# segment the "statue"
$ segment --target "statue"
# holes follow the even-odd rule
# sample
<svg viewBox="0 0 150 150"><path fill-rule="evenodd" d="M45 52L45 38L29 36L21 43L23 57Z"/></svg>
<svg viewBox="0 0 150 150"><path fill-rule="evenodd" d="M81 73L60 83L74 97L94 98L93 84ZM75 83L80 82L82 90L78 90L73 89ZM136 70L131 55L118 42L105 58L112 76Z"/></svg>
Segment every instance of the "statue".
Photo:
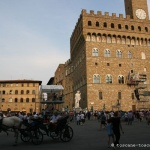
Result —
<svg viewBox="0 0 150 150"><path fill-rule="evenodd" d="M75 93L75 108L79 108L79 103L81 99L81 95L80 91L77 91L76 95Z"/></svg>

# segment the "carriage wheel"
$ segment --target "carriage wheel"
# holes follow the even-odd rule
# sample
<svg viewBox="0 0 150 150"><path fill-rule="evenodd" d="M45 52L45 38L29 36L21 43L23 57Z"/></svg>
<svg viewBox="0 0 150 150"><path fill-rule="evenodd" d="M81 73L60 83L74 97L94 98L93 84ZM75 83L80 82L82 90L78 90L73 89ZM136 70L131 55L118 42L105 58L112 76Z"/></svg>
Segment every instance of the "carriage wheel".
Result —
<svg viewBox="0 0 150 150"><path fill-rule="evenodd" d="M73 137L73 130L70 126L67 126L61 131L60 138L63 142L69 142Z"/></svg>
<svg viewBox="0 0 150 150"><path fill-rule="evenodd" d="M43 141L43 135L41 131L37 130L33 131L32 132L32 142L34 145L38 145L42 143Z"/></svg>
<svg viewBox="0 0 150 150"><path fill-rule="evenodd" d="M22 131L20 136L22 141L24 142L28 142L31 138L31 132L27 131L23 131L23 133Z"/></svg>

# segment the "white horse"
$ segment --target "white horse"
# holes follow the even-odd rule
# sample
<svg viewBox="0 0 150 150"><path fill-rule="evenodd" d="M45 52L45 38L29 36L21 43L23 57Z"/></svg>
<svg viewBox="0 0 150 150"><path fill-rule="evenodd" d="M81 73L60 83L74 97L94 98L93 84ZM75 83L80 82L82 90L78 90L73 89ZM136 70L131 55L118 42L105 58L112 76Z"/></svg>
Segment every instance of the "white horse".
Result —
<svg viewBox="0 0 150 150"><path fill-rule="evenodd" d="M21 119L16 116L9 116L11 117L1 118L0 125L0 132L3 131L7 133L8 136L8 133L9 129L13 129L13 130L15 134L15 141L14 146L17 145L19 133L19 130L21 126L22 121L21 120Z"/></svg>

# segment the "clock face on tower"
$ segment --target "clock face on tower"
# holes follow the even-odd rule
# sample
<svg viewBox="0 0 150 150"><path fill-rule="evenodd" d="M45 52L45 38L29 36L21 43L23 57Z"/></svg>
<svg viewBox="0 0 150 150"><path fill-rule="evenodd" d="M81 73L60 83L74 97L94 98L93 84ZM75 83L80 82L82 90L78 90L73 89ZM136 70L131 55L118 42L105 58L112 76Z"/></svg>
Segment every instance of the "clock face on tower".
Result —
<svg viewBox="0 0 150 150"><path fill-rule="evenodd" d="M137 9L136 12L136 16L140 19L145 19L146 17L146 12L142 9Z"/></svg>

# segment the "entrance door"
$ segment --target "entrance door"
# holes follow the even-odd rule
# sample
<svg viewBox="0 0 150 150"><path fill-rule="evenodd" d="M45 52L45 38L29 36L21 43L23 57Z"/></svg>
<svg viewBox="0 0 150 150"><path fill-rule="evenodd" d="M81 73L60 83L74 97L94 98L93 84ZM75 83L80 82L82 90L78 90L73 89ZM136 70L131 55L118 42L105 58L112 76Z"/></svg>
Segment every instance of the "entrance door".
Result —
<svg viewBox="0 0 150 150"><path fill-rule="evenodd" d="M136 111L136 105L132 105L132 111Z"/></svg>

